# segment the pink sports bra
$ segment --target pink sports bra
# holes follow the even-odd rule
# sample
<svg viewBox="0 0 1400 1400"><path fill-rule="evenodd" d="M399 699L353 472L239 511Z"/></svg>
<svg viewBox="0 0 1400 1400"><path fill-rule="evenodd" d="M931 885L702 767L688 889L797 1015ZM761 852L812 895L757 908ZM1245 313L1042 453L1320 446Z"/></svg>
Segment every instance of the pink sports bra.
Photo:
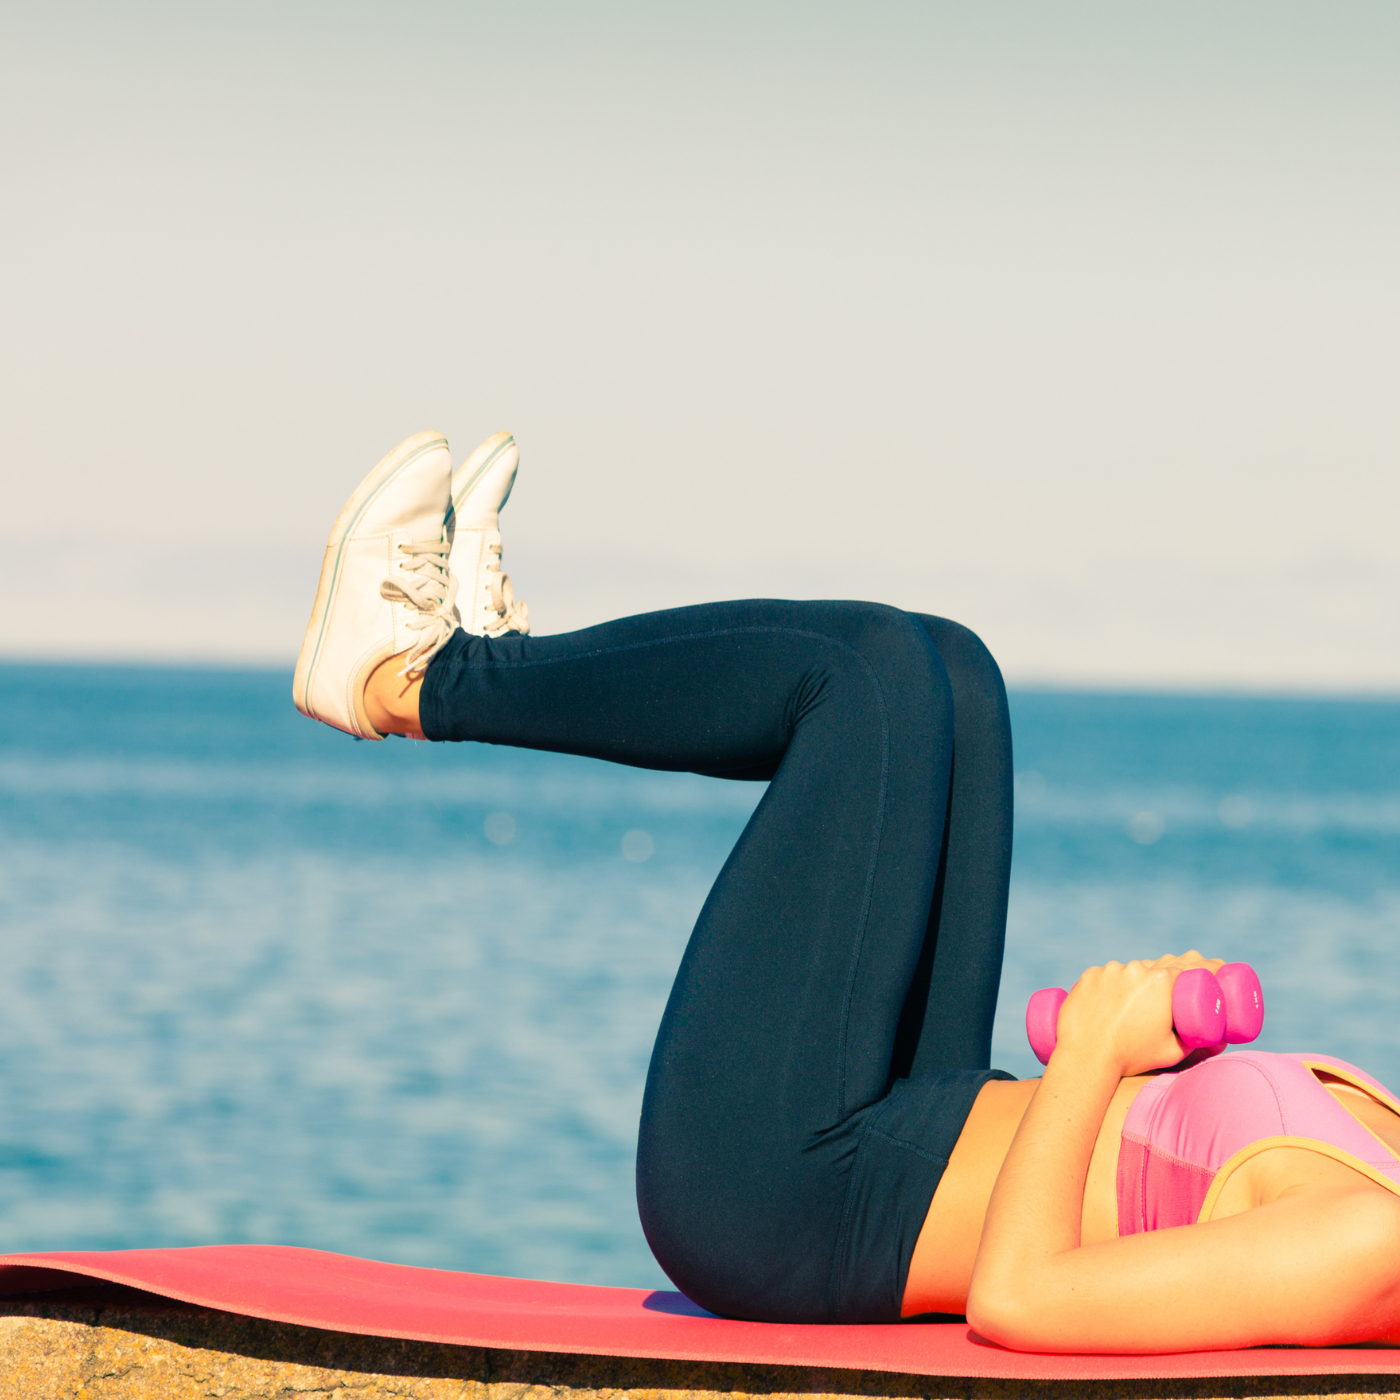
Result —
<svg viewBox="0 0 1400 1400"><path fill-rule="evenodd" d="M1380 1083L1353 1066L1329 1056L1240 1050L1220 1055L1178 1073L1162 1074L1146 1085L1131 1104L1123 1127L1117 1169L1118 1228L1120 1236L1209 1220L1227 1180L1240 1165L1258 1153L1276 1146L1303 1147L1338 1160L1400 1195L1400 1160L1333 1097L1312 1071L1316 1068L1362 1089L1398 1113L1400 1102Z"/></svg>

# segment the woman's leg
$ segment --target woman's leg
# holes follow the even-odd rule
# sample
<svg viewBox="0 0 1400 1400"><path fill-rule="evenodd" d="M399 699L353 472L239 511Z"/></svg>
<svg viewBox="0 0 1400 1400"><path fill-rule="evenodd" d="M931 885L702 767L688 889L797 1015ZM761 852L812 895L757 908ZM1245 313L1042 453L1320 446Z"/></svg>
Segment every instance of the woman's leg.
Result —
<svg viewBox="0 0 1400 1400"><path fill-rule="evenodd" d="M662 1266L696 1301L732 1315L811 1321L897 1318L909 1255L946 1158L986 1071L962 1066L923 1073L928 1014L914 1053L920 1077L891 1084L896 1035L928 929L948 806L955 709L947 672L924 624L892 609L860 604L755 602L712 605L626 620L562 637L484 639L457 634L428 670L420 700L421 726L430 739L468 739L585 754L645 767L772 779L703 909L663 1018L648 1080L639 1143L638 1194L644 1228Z"/></svg>
<svg viewBox="0 0 1400 1400"><path fill-rule="evenodd" d="M1002 966L1012 852L1014 779L1009 711L1002 676L988 649L972 631L950 620L915 614L928 632L946 666L953 697L954 722L952 776L943 845L924 946L901 1020L894 1058L895 1077L915 1077L955 1069L980 1069L990 1065L991 1036Z"/></svg>

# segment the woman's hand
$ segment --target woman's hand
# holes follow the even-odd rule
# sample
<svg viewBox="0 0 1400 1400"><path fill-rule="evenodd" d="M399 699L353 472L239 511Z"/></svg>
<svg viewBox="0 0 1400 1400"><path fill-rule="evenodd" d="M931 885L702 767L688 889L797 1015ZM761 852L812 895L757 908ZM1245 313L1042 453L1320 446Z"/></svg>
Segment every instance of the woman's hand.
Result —
<svg viewBox="0 0 1400 1400"><path fill-rule="evenodd" d="M967 1313L974 1327L996 1340L1019 1346L1028 1327L1038 1336L1047 1312L1052 1317L1072 1300L1072 1287L1063 1287L1067 1260L1078 1257L1085 1177L1106 1107L1124 1076L1178 1063L1187 1052L1172 1030L1171 996L1177 974L1194 967L1217 969L1224 964L1193 952L1152 962L1113 963L1086 971L1061 1007L1056 1047L1008 1151L990 1199L970 1285Z"/></svg>
<svg viewBox="0 0 1400 1400"><path fill-rule="evenodd" d="M1055 1055L1083 1061L1100 1060L1120 1078L1178 1064L1188 1052L1172 1030L1172 991L1177 975L1192 968L1205 968L1215 973L1224 965L1221 959L1207 959L1193 949L1181 955L1166 955L1154 961L1110 962L1101 967L1091 967L1076 981L1060 1011Z"/></svg>

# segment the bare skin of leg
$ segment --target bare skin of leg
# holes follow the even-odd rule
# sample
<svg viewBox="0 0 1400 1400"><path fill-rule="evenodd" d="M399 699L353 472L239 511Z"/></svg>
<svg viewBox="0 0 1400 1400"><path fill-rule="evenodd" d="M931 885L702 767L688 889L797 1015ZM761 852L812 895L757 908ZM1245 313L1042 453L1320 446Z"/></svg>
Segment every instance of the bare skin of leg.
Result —
<svg viewBox="0 0 1400 1400"><path fill-rule="evenodd" d="M375 730L382 735L397 734L420 740L424 739L419 714L419 699L422 681L422 674L409 678L401 676L407 653L401 653L383 662L373 671L366 684L364 695L365 713Z"/></svg>

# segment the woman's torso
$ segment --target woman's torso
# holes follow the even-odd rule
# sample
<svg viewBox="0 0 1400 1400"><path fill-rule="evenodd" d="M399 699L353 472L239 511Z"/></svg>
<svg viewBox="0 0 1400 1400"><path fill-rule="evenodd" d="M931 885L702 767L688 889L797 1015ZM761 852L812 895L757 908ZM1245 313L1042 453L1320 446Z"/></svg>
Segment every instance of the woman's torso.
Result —
<svg viewBox="0 0 1400 1400"><path fill-rule="evenodd" d="M1268 1153L1289 1148L1325 1158L1365 1177L1383 1189L1400 1194L1400 1163L1382 1135L1368 1127L1364 1106L1367 1100L1382 1108L1387 1118L1399 1107L1384 1086L1347 1063L1328 1056L1242 1051L1209 1060L1182 1074L1158 1076L1138 1091L1123 1123L1116 1175L1118 1234L1130 1234L1207 1221L1258 1204L1260 1183L1278 1173L1278 1160L1265 1164L1266 1171L1249 1173L1248 1165Z"/></svg>
<svg viewBox="0 0 1400 1400"><path fill-rule="evenodd" d="M1325 1056L1275 1056L1239 1050L1176 1074L1139 1076L1122 1081L1105 1113L1086 1178L1081 1233L1085 1245L1113 1238L1123 1232L1238 1214L1300 1187L1354 1181L1358 1170L1381 1189L1400 1190L1400 1117L1386 1089L1351 1066ZM1038 1080L988 1083L979 1094L931 1205L911 1263L903 1310L905 1316L926 1312L962 1312L991 1189ZM1132 1180L1120 1184L1120 1154L1126 1125L1129 1131L1122 1163ZM1136 1190L1136 1216L1127 1202Z"/></svg>

